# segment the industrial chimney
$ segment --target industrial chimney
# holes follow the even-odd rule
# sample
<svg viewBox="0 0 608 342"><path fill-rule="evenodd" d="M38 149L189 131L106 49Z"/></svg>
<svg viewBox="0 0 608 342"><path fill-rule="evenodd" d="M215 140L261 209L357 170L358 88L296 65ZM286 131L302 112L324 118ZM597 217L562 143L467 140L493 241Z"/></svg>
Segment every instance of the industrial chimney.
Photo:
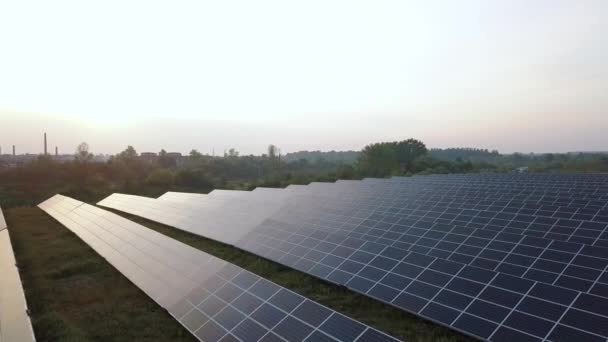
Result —
<svg viewBox="0 0 608 342"><path fill-rule="evenodd" d="M15 145L12 146L13 157L16 156L15 149Z"/></svg>
<svg viewBox="0 0 608 342"><path fill-rule="evenodd" d="M44 155L47 155L47 136L45 131L44 136Z"/></svg>
<svg viewBox="0 0 608 342"><path fill-rule="evenodd" d="M57 158L58 154L58 148L59 147L55 146L55 155Z"/></svg>

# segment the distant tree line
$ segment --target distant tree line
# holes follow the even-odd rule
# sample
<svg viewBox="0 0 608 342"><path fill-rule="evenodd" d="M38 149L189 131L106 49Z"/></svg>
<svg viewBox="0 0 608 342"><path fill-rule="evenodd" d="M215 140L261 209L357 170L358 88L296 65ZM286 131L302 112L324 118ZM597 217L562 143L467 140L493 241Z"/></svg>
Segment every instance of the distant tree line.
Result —
<svg viewBox="0 0 608 342"><path fill-rule="evenodd" d="M584 153L576 154L500 154L496 151L468 148L428 149L423 142L415 139L401 141L372 143L359 152L352 151L340 152L303 151L282 155L278 146L268 145L267 153L260 155L241 155L236 149L229 149L221 156L204 155L194 149L187 156L179 157L161 150L155 158L150 159L140 155L133 146L129 146L105 162L94 162L88 144L82 143L76 148L73 161L57 162L49 156L40 155L34 162L13 168L0 169L0 205L6 206L25 205L34 205L58 192L87 201L94 202L114 192L128 193L155 197L169 190L205 193L215 188L234 189L252 189L259 186L272 187L283 187L290 184L307 184L313 181L334 181L338 179L360 179L366 177L406 176L420 174L464 173L473 172L508 172L517 167L526 166L533 172L608 172L608 155Z"/></svg>
<svg viewBox="0 0 608 342"><path fill-rule="evenodd" d="M498 151L494 150L490 151L488 149L468 148L447 148L445 149L435 148L429 150L429 156L436 159L444 161L458 161L456 160L468 161L491 162L495 161L501 157Z"/></svg>
<svg viewBox="0 0 608 342"><path fill-rule="evenodd" d="M304 159L310 162L317 162L321 161L334 163L353 164L358 160L360 153L359 151L330 151L326 152L318 151L300 151L296 152L288 153L285 156L285 162L293 162L298 161Z"/></svg>

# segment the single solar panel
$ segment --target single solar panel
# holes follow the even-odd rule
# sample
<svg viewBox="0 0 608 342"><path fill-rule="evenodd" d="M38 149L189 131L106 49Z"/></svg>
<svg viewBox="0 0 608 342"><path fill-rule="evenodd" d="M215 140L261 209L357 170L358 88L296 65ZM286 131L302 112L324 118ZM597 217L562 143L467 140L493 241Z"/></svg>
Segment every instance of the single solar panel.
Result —
<svg viewBox="0 0 608 342"><path fill-rule="evenodd" d="M516 338L523 340L559 339L606 340L608 322L606 260L604 211L607 203L607 176L564 177L551 175L542 178L523 175L467 175L461 177L447 176L417 177L313 184L286 190L291 193L279 210L259 225L240 230L243 238L235 243L217 234L213 238L338 284L478 337L497 341ZM203 217L199 216L200 226L185 227L176 222L169 225L208 237ZM131 206L138 207L137 198L130 198ZM119 203L115 209L125 210Z"/></svg>
<svg viewBox="0 0 608 342"><path fill-rule="evenodd" d="M3 215L1 208L0 210L0 341L5 342L20 342L35 341L35 338L28 313L27 305L23 290L21 281L11 243L9 234Z"/></svg>
<svg viewBox="0 0 608 342"><path fill-rule="evenodd" d="M333 341L397 341L395 339L230 263L224 261L110 212L57 194L39 206L46 212L75 233L147 294L165 308L185 327L201 341L259 341L263 340L312 341L324 340Z"/></svg>

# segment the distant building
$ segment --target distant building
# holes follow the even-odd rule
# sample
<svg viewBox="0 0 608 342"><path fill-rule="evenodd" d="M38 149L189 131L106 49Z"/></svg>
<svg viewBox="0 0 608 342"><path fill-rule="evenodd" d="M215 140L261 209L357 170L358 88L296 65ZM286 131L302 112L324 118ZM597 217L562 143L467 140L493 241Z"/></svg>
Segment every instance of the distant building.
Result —
<svg viewBox="0 0 608 342"><path fill-rule="evenodd" d="M166 157L173 158L171 159L175 160L175 165L178 167L182 167L185 163L185 161L189 158L182 156L182 154L178 152L168 152Z"/></svg>
<svg viewBox="0 0 608 342"><path fill-rule="evenodd" d="M141 152L139 158L143 161L149 163L156 163L158 160L158 154L154 152Z"/></svg>
<svg viewBox="0 0 608 342"><path fill-rule="evenodd" d="M19 155L5 154L0 156L0 164L2 164L2 168L11 168L21 166L28 163L32 162L38 158L38 154L25 154Z"/></svg>
<svg viewBox="0 0 608 342"><path fill-rule="evenodd" d="M519 167L514 170L514 172L519 173L527 173L529 171L529 167L525 166L523 167Z"/></svg>
<svg viewBox="0 0 608 342"><path fill-rule="evenodd" d="M72 154L59 154L57 153L56 155L51 157L54 161L61 162L66 162L73 161L75 158L76 157ZM93 161L95 161L94 159Z"/></svg>
<svg viewBox="0 0 608 342"><path fill-rule="evenodd" d="M145 158L155 157L159 155L158 154L154 152L142 152L141 154L140 152L140 157Z"/></svg>

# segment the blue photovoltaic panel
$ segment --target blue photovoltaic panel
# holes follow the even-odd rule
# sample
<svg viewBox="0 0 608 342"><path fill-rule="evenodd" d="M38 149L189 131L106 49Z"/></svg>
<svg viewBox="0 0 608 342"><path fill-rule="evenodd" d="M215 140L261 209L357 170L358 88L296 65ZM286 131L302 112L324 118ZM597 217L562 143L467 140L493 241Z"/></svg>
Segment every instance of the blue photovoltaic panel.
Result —
<svg viewBox="0 0 608 342"><path fill-rule="evenodd" d="M280 208L257 226L246 225L239 230L243 238L234 242L235 233L229 240L215 234L214 239L232 244L275 261L338 284L478 337L497 341L516 338L520 340L562 339L605 340L608 328L606 299L607 295L606 206L608 199L608 175L450 175L424 177L396 178L388 180L340 181L334 184L314 183L308 186L289 187ZM204 236L210 236L205 224L189 227L174 222L167 224ZM109 198L107 205L125 211L125 205L117 198ZM129 205L137 207L139 200L132 198Z"/></svg>
<svg viewBox="0 0 608 342"><path fill-rule="evenodd" d="M411 219L397 221L394 215L372 214L365 219L360 218L358 223L353 222L353 217L326 213L319 210L306 213L285 212L266 221L264 225L252 230L252 235L263 234L263 226L285 231L298 228L299 234L319 239L323 232L335 232L345 234L349 237L385 245L408 251L435 256L462 263L502 272L532 280L536 280L602 296L608 296L601 288L605 283L607 249L578 243L553 240L486 229L465 227L453 224ZM251 236L242 240L246 243Z"/></svg>
<svg viewBox="0 0 608 342"><path fill-rule="evenodd" d="M107 211L57 194L52 198L40 204L41 208L80 237L147 294L165 308L200 341L265 341L269 340L286 341L298 340L303 341L398 341L393 338L232 264L217 258Z"/></svg>
<svg viewBox="0 0 608 342"><path fill-rule="evenodd" d="M389 216L385 223L372 221L380 214L375 214L350 231L342 226L341 231L355 237L378 243L385 243L405 250L442 257L455 261L523 277L532 280L536 280L604 296L602 280L594 285L595 279L603 279L605 262L598 257L605 255L605 250L576 243L565 242L501 232L462 227L445 223L434 223L427 221L412 221L407 224L402 220L393 224L395 217ZM279 215L272 216L274 220L279 220L283 217L300 224L300 229L322 229L326 227L339 226L352 217L331 217L325 213L317 211L309 211L297 216L293 211L284 208ZM209 229L202 231L203 226L208 225L208 219L196 212L194 222L199 231L190 230L204 236L211 237L218 235L217 239L229 243L235 242L228 240L224 229ZM325 210L330 206L314 198L311 202L302 206L302 201L296 201L296 208L310 208L321 202L320 207ZM377 228L377 225L394 224L389 232ZM164 221L162 222L188 230L178 222ZM389 233L395 242L378 236ZM161 215L168 216L166 209ZM237 233L245 233L240 228ZM250 228L252 223L247 221ZM254 234L260 232L255 229Z"/></svg>
<svg viewBox="0 0 608 342"><path fill-rule="evenodd" d="M0 209L0 341L5 342L20 342L35 341L35 339L30 320L21 280L16 263L8 230L6 226L1 208Z"/></svg>
<svg viewBox="0 0 608 342"><path fill-rule="evenodd" d="M143 197L119 194L113 194L99 203L99 205L115 208L165 224L178 227L183 230L190 231L196 234L227 243L232 244L242 238L244 233L263 222L268 217L280 209L280 205L287 196L286 192L274 193L262 191L258 192L240 192L227 196L221 195L217 196L213 195L214 191L203 200L191 201L187 203L159 200Z"/></svg>
<svg viewBox="0 0 608 342"><path fill-rule="evenodd" d="M390 180L381 185L377 183L355 186L350 183L322 184L311 187L310 193L325 198L330 202L338 200L342 208L373 211L388 214L412 215L420 218L433 214L442 216L429 218L448 223L453 222L463 225L507 230L516 233L595 245L604 245L606 241L606 225L608 221L605 208L606 196L599 193L592 198L588 195L581 195L584 199L577 199L574 194L570 194L571 199L562 203L558 202L555 197L525 194L509 188L483 192L479 191L472 192L460 187L449 187L417 181L412 184Z"/></svg>

